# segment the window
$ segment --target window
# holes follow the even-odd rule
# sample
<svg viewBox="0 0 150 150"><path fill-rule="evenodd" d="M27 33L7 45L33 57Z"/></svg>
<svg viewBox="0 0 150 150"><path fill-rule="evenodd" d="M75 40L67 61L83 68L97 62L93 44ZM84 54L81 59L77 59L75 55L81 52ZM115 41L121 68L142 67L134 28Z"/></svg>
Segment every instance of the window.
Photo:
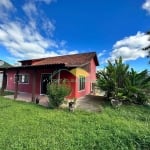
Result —
<svg viewBox="0 0 150 150"><path fill-rule="evenodd" d="M29 83L29 75L27 74L19 74L18 77L18 83ZM15 75L15 82L17 79L17 75Z"/></svg>
<svg viewBox="0 0 150 150"><path fill-rule="evenodd" d="M83 76L79 76L79 90L81 90L85 89L85 77Z"/></svg>

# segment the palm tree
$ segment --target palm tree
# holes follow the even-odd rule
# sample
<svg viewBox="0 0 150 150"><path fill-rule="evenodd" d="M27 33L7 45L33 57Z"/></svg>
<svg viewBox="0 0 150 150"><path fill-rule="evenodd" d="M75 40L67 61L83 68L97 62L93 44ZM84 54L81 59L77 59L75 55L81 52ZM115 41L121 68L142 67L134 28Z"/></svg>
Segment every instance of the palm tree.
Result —
<svg viewBox="0 0 150 150"><path fill-rule="evenodd" d="M127 87L128 91L127 96L128 94L128 99L129 97L130 101L133 101L137 103L141 103L141 104L145 102L147 100L149 91L150 91L150 76L148 75L148 71L146 70L144 70L139 73L138 73L132 68L130 72L129 73L129 81L130 81Z"/></svg>
<svg viewBox="0 0 150 150"><path fill-rule="evenodd" d="M148 71L146 70L141 71L140 73L137 73L132 67L131 70L129 73L130 86L136 86L138 88L142 89L146 89L150 87L150 76L148 75Z"/></svg>
<svg viewBox="0 0 150 150"><path fill-rule="evenodd" d="M98 85L102 90L106 91L108 99L111 95L112 97L112 93L114 93L118 92L118 89L124 88L128 81L128 73L129 65L123 64L122 59L122 57L120 57L117 61L116 59L114 64L113 64L109 61L108 60L108 65L104 71L99 71L99 76L100 76L98 80Z"/></svg>
<svg viewBox="0 0 150 150"><path fill-rule="evenodd" d="M117 61L116 59L114 64L112 64L109 60L108 62L108 66L102 71L98 71L97 76L98 74L97 84L102 90L106 91L107 95L108 100L109 99L112 97L116 99L123 100L127 100L131 102L134 102L142 104L147 101L147 96L150 90L150 75L148 75L148 71L146 70L142 71L139 73L132 69L129 72L129 65L125 64L122 62L122 58L120 57Z"/></svg>

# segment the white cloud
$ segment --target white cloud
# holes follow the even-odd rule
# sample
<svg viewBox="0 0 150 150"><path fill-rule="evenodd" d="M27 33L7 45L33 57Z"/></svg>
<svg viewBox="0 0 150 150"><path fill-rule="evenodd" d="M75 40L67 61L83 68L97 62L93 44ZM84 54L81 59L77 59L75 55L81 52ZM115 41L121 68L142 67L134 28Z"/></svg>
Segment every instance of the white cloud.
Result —
<svg viewBox="0 0 150 150"><path fill-rule="evenodd" d="M9 16L9 12L12 11L12 12L15 11L15 7L13 5L10 0L0 0L0 20L4 22L4 21L8 21Z"/></svg>
<svg viewBox="0 0 150 150"><path fill-rule="evenodd" d="M139 58L143 58L147 56L147 52L142 50L142 48L143 48L149 45L150 44L149 37L149 36L144 34L144 33L139 32L135 35L129 36L130 37L125 37L125 38L121 40L116 42L113 47L113 50L110 55L111 55L108 59L112 61L113 61L121 56L122 56L123 60L126 61L131 60L135 60Z"/></svg>
<svg viewBox="0 0 150 150"><path fill-rule="evenodd" d="M50 4L51 2L55 2L57 0L35 0L39 2L45 2L43 3Z"/></svg>
<svg viewBox="0 0 150 150"><path fill-rule="evenodd" d="M16 13L13 17L13 21L11 18L11 10L15 9L18 10L13 5L10 0L0 0L0 13L1 13L0 17L2 17L6 16L8 20L2 19L1 18L0 27L0 45L3 45L6 49L11 55L12 56L7 56L7 58L9 57L10 62L17 60L26 59L38 58L45 57L55 56L69 54L74 54L79 52L77 50L69 51L63 48L66 44L66 41L62 40L61 42L57 41L57 42L52 38L55 27L51 20L47 17L44 11L40 9L39 5L37 10L37 3L35 2L46 2L44 3L49 4L54 0L46 0L26 1L26 2L22 7L22 8L25 13L26 17L26 19L24 15L23 18L18 17L17 15L17 11L13 13Z"/></svg>
<svg viewBox="0 0 150 150"><path fill-rule="evenodd" d="M98 58L104 55L105 55L106 51L106 50L101 51L103 52L98 53Z"/></svg>
<svg viewBox="0 0 150 150"><path fill-rule="evenodd" d="M30 2L24 4L22 8L26 14L29 18L32 18L32 15L37 15L37 9L35 3L34 3L30 1Z"/></svg>
<svg viewBox="0 0 150 150"><path fill-rule="evenodd" d="M33 30L30 26L21 24L18 22L10 22L10 23L3 25L0 26L0 43L2 43L10 52L13 56L22 58L23 59L35 57L40 56L47 56L53 53L49 52L45 51L49 48L57 48L58 46L55 41L51 40L48 40L41 36L38 32Z"/></svg>
<svg viewBox="0 0 150 150"><path fill-rule="evenodd" d="M25 13L27 17L27 19L25 23L24 18L20 18L16 16L13 21L10 18L10 11L14 9L16 9L11 2L11 1L7 0L5 1L0 1L0 8L1 17L4 17L8 19L6 20L2 20L0 24L0 44L4 46L8 51L11 55L12 56L7 56L8 59L11 63L15 61L25 59L29 59L54 56L69 54L74 54L79 52L77 50L71 51L64 49L64 45L65 46L67 42L63 40L59 42L54 41L52 38L55 27L54 25L49 18L48 19L43 10L38 10L35 1L28 1L24 4L22 8ZM50 4L53 0L36 0L40 2L45 2L46 4ZM40 33L43 33L48 36L45 36ZM50 49L55 49L53 50Z"/></svg>
<svg viewBox="0 0 150 150"><path fill-rule="evenodd" d="M146 0L144 4L143 3L142 8L148 12L150 15L150 0Z"/></svg>
<svg viewBox="0 0 150 150"><path fill-rule="evenodd" d="M53 33L55 29L55 27L52 22L52 20L51 22L48 18L44 17L42 20L42 29L47 32L46 33L49 37L49 35L52 36L53 36Z"/></svg>
<svg viewBox="0 0 150 150"><path fill-rule="evenodd" d="M44 2L42 1L36 0L38 1L28 1L28 2L24 4L22 8L26 15L29 19L29 24L30 24L32 28L37 29L37 28L43 30L46 35L46 36L50 37L48 36L52 37L53 35L53 33L55 29L55 27L53 23L46 15L42 9L41 10L37 2ZM47 2L48 4L48 1Z"/></svg>
<svg viewBox="0 0 150 150"><path fill-rule="evenodd" d="M2 8L2 7L8 10L13 8L13 5L10 0L0 0L0 8Z"/></svg>
<svg viewBox="0 0 150 150"><path fill-rule="evenodd" d="M67 53L71 55L72 54L78 54L80 52L77 50L72 50L74 51L70 51Z"/></svg>
<svg viewBox="0 0 150 150"><path fill-rule="evenodd" d="M68 55L75 54L79 53L78 50L75 50L69 51L65 49L60 50L56 51L61 55Z"/></svg>
<svg viewBox="0 0 150 150"><path fill-rule="evenodd" d="M64 47L67 43L67 41L63 40L60 42L60 47Z"/></svg>

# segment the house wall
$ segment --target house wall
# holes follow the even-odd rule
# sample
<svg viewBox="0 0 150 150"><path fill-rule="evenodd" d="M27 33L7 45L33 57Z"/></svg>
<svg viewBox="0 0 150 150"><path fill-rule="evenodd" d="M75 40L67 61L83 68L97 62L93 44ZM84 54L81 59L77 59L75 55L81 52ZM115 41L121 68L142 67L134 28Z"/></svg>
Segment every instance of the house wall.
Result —
<svg viewBox="0 0 150 150"><path fill-rule="evenodd" d="M67 83L71 88L71 92L68 97L68 98L72 99L73 98L78 98L84 96L88 94L90 94L91 90L91 83L96 80L96 68L95 61L92 59L89 65L89 67L88 71L89 75L86 77L85 88L84 90L79 91L79 81L78 77L77 77L69 72L69 71L62 70L60 73L60 76L61 82L63 78L67 79ZM18 91L20 92L31 93L32 91L32 83L33 79L32 77L33 73L32 70L23 70L18 73L20 74L29 74L29 83L27 84L20 84L19 82L18 86ZM53 73L54 69L52 68L48 68L50 69L38 69L36 72L36 85L35 94L41 94L41 78L42 74L47 73ZM7 74L7 90L14 91L15 89L15 82L14 78L16 73L16 71L14 71L10 70L6 72ZM56 74L54 78L58 78L58 74Z"/></svg>
<svg viewBox="0 0 150 150"><path fill-rule="evenodd" d="M30 93L32 90L32 74L31 76L32 72L30 70L26 70L24 71L20 71L19 74L29 74L29 83L20 83L18 84L18 88L20 92L25 92ZM15 76L16 72L14 71L9 71L5 72L7 73L7 88L5 89L12 91L16 90L15 89Z"/></svg>
<svg viewBox="0 0 150 150"><path fill-rule="evenodd" d="M60 78L62 79L66 79L66 81L67 85L71 88L71 92L70 93L67 97L68 99L72 99L75 98L75 89L76 81L76 77L68 71L61 71L60 74Z"/></svg>
<svg viewBox="0 0 150 150"><path fill-rule="evenodd" d="M76 78L76 90L75 97L77 98L90 94L92 90L92 82L93 84L96 80L96 65L94 59L92 59L89 65L89 72L88 70L89 75L85 78L85 89L80 91L79 90L79 80L80 79Z"/></svg>
<svg viewBox="0 0 150 150"><path fill-rule="evenodd" d="M73 98L75 94L75 76L74 76L68 71L69 72L65 71L61 71L60 74L60 82L64 80L62 79L66 79L67 83L71 88L71 92L68 97L69 98ZM32 70L23 70L25 71L20 71L19 74L28 74L29 76L29 83L23 84L25 83L19 83L18 86L18 90L19 92L30 93L32 92L32 86L33 76L32 78L33 73ZM35 93L38 94L36 95L41 94L41 78L42 74L49 73L53 73L54 70L50 69L39 69L41 70L37 70L36 75L36 86ZM16 71L9 71L5 72L7 73L7 85L6 89L10 91L15 91L15 77ZM58 79L58 72L53 78L54 80L57 79Z"/></svg>
<svg viewBox="0 0 150 150"><path fill-rule="evenodd" d="M90 74L91 82L95 82L96 80L96 65L94 59L92 59L90 65L91 71L90 69Z"/></svg>

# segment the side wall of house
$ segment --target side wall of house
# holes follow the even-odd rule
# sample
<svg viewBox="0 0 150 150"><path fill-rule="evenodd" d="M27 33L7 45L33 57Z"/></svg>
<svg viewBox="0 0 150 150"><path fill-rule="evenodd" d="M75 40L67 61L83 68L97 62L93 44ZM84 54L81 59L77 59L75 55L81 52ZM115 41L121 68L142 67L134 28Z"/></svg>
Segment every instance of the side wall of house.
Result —
<svg viewBox="0 0 150 150"><path fill-rule="evenodd" d="M89 72L88 70L89 75L85 78L85 89L84 89L80 91L79 90L79 78L76 78L76 84L77 82L76 87L76 92L75 97L77 98L90 94L92 90L92 82L93 84L96 80L96 65L94 59L92 59L89 65Z"/></svg>

